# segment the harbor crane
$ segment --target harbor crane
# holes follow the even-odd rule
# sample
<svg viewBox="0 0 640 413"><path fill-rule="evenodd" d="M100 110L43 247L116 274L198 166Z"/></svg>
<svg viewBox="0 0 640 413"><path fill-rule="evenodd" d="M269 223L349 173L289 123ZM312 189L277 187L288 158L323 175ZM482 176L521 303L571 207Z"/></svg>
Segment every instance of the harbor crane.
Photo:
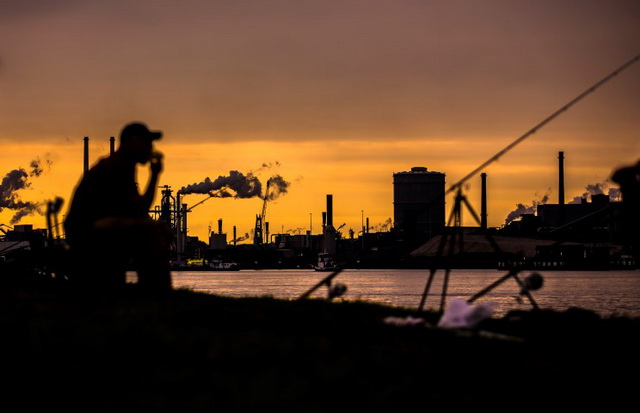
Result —
<svg viewBox="0 0 640 413"><path fill-rule="evenodd" d="M265 193L263 199L263 204L262 208L261 213L256 215L256 219L254 231L254 245L262 245L268 237L268 233L264 234L269 230L265 228L266 224L265 222L269 188L270 180L268 180L266 184Z"/></svg>

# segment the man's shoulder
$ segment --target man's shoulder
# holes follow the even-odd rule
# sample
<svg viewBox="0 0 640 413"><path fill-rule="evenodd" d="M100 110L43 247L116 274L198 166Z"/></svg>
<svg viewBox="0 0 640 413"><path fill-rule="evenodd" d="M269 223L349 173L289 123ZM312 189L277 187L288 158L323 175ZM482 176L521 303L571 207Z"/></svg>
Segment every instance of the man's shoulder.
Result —
<svg viewBox="0 0 640 413"><path fill-rule="evenodd" d="M89 187L100 187L118 185L122 185L122 181L126 179L126 168L116 159L111 159L111 157L107 157L101 159L88 170L83 176L80 183L79 188L81 191L85 191Z"/></svg>
<svg viewBox="0 0 640 413"><path fill-rule="evenodd" d="M87 172L91 175L101 175L105 173L113 173L116 171L124 171L126 167L125 163L120 157L115 155L110 155L112 156L102 158Z"/></svg>

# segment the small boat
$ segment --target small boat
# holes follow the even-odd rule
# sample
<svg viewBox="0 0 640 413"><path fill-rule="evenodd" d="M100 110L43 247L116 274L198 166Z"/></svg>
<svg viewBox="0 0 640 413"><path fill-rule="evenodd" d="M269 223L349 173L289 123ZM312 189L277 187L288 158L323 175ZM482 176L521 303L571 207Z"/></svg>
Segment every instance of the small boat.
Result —
<svg viewBox="0 0 640 413"><path fill-rule="evenodd" d="M217 259L211 260L211 261L200 258L201 259L191 259L187 260L185 265L181 266L174 266L174 270L193 271L237 271L241 269L238 264L234 262L225 261Z"/></svg>
<svg viewBox="0 0 640 413"><path fill-rule="evenodd" d="M330 254L322 253L318 255L318 259L317 263L314 267L315 271L335 271L339 268L337 263Z"/></svg>
<svg viewBox="0 0 640 413"><path fill-rule="evenodd" d="M240 270L240 268L238 264L234 262L230 262L219 260L211 260L208 265L208 269L212 271L236 271Z"/></svg>

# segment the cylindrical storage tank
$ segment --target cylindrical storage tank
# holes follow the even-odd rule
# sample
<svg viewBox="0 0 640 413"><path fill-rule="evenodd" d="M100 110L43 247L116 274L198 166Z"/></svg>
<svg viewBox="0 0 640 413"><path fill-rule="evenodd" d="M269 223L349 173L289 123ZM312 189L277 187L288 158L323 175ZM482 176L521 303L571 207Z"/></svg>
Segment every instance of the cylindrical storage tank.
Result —
<svg viewBox="0 0 640 413"><path fill-rule="evenodd" d="M415 167L407 172L393 173L394 195L394 220L396 226L414 234L419 238L428 239L443 232L445 224L445 173L429 171L424 167Z"/></svg>

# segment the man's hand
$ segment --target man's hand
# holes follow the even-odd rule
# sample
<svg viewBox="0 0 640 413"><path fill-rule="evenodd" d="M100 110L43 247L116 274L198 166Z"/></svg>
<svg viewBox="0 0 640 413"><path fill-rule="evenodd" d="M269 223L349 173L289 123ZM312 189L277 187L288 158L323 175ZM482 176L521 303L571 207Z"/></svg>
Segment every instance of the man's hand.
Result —
<svg viewBox="0 0 640 413"><path fill-rule="evenodd" d="M151 156L150 159L150 167L152 175L158 176L162 171L163 169L163 154L159 152L154 151Z"/></svg>

